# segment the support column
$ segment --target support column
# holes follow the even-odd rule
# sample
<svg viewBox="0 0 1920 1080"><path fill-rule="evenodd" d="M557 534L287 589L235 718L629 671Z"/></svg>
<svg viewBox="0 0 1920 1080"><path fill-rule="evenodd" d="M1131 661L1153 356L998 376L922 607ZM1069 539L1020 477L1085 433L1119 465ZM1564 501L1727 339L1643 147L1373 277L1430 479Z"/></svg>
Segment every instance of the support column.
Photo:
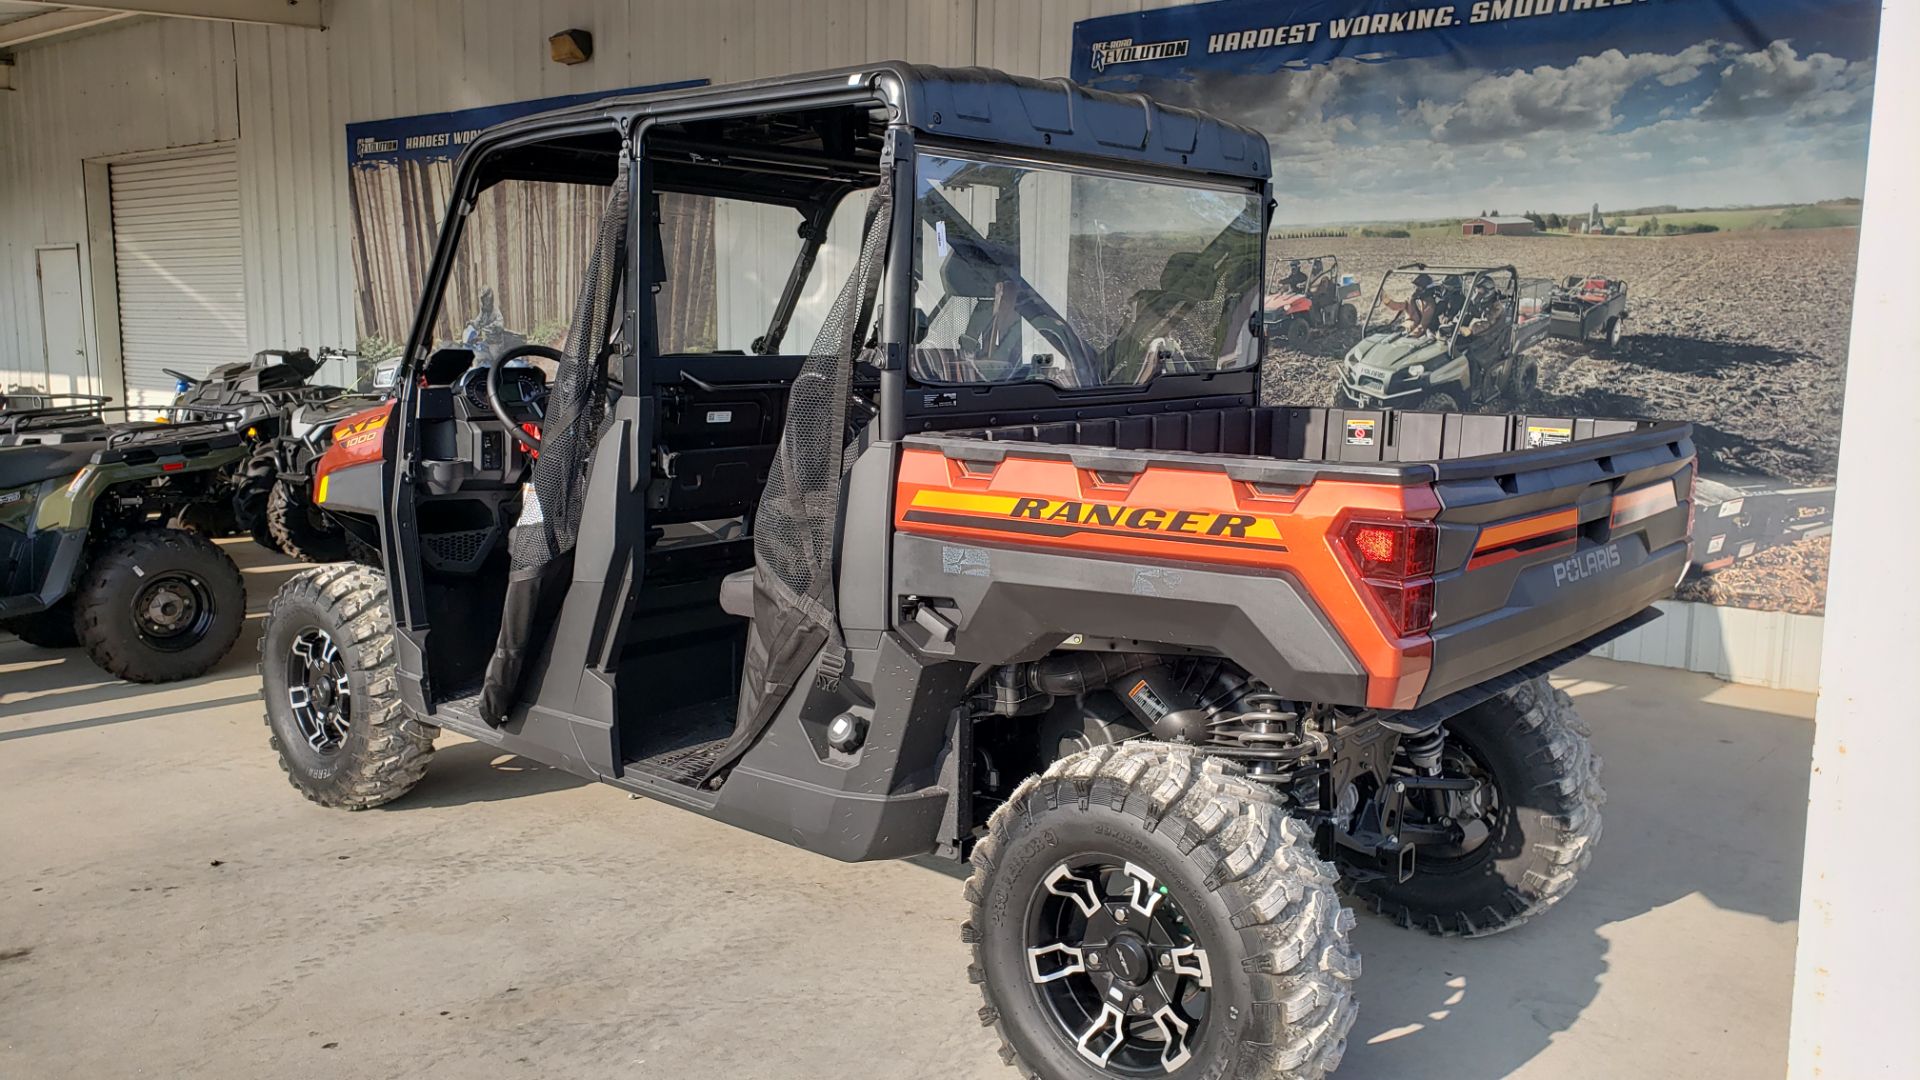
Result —
<svg viewBox="0 0 1920 1080"><path fill-rule="evenodd" d="M1920 748L1920 575L1910 554L1920 531L1920 367L1913 344L1915 281L1911 246L1920 233L1920 131L1909 110L1920 97L1920 67L1910 60L1920 41L1920 4L1888 3L1883 8L1839 467L1839 485L1810 790L1788 1069L1791 1080L1920 1077L1920 1041L1914 1029L1920 1009L1920 842L1913 831L1916 748Z"/></svg>

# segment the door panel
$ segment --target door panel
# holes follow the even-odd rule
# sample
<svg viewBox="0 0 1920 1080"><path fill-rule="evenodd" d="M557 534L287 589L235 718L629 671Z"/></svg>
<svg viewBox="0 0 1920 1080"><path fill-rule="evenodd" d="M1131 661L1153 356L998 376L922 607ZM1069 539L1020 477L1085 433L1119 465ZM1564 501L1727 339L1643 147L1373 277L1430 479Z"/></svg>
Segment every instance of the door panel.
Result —
<svg viewBox="0 0 1920 1080"><path fill-rule="evenodd" d="M86 347L79 253L77 246L46 248L36 251L43 343L43 368L33 380L53 392L92 392L90 365Z"/></svg>

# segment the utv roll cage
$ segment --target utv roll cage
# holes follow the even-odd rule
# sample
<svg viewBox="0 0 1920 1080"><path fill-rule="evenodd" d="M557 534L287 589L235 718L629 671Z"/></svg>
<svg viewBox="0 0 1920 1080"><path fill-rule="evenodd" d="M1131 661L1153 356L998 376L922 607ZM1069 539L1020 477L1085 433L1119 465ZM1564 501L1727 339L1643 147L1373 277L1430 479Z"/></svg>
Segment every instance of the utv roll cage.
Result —
<svg viewBox="0 0 1920 1080"><path fill-rule="evenodd" d="M800 210L804 242L766 328L749 353L710 353L712 365L750 379L756 357L778 354L832 210L851 192L876 186L886 173L906 205L912 200L916 150L939 149L1066 166L1122 177L1246 190L1271 214L1268 143L1257 131L1140 97L1091 91L1065 82L1018 79L982 69L942 69L890 62L828 72L598 101L504 123L479 134L455 163L449 223L442 229L404 351L395 416L416 415L422 392L414 375L426 364L465 219L486 187L513 179L613 185L624 161L632 206L625 243L642 269L618 282L620 318L601 355L621 392L608 414L650 440L653 402L665 389L685 382L678 364L663 363L653 294L662 287L658 196L675 192L750 198ZM1062 390L1047 384L1011 383L970 387L961 409L947 396L913 393L908 354L914 343L915 217L894 213L887 241L887 274L869 321L878 335L862 356L877 376L875 439L896 441L910 431L965 427L1062 405ZM380 527L398 642L402 697L411 708L431 713L430 695L422 684L429 621L421 560L393 556L417 543L413 466L421 457L417 424L400 422L386 428ZM1258 363L1233 371L1166 371L1139 385L1100 387L1072 393L1090 414L1126 412L1205 396L1251 404L1257 392ZM591 650L604 662L606 641ZM1264 348L1255 326L1253 349Z"/></svg>
<svg viewBox="0 0 1920 1080"><path fill-rule="evenodd" d="M1425 274L1435 279L1431 287L1458 298L1452 301L1453 310L1442 309L1436 321L1436 333L1442 325L1451 325L1447 335L1451 345L1462 327L1457 317L1462 306L1472 295L1477 282L1486 280L1510 302L1517 298L1520 280L1516 267L1510 264L1497 266L1476 266L1433 264L1414 262L1395 267L1383 275L1362 327L1363 336L1397 323L1404 315L1390 306L1391 318L1375 323L1384 301L1386 287L1390 282ZM1505 288L1497 284L1504 276Z"/></svg>

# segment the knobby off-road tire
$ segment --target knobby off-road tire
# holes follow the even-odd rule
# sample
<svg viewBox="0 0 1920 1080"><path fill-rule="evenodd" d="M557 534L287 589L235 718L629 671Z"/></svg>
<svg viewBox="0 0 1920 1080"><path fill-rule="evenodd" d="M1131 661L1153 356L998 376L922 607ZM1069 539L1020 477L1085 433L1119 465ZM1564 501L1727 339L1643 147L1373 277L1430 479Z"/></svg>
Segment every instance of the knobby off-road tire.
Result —
<svg viewBox="0 0 1920 1080"><path fill-rule="evenodd" d="M1357 1010L1351 987L1361 968L1347 941L1354 916L1338 901L1334 868L1314 855L1308 828L1284 815L1274 795L1247 779L1241 766L1164 744L1134 742L1075 753L1023 783L990 820L987 834L975 847L965 895L971 911L961 937L973 948L969 976L983 991L982 1023L997 1028L1003 1062L1044 1080L1091 1080L1115 1075L1082 1054L1042 995L1030 967L1028 934L1036 903L1047 902L1049 874L1085 852L1128 861L1162 884L1209 960L1211 987L1186 1060L1162 1076L1223 1078L1319 1078L1338 1066Z"/></svg>
<svg viewBox="0 0 1920 1080"><path fill-rule="evenodd" d="M348 559L347 537L339 526L324 518L290 482L275 482L266 499L265 517L267 529L275 547L289 557L308 562L342 562Z"/></svg>
<svg viewBox="0 0 1920 1080"><path fill-rule="evenodd" d="M1438 391L1426 395L1413 407L1414 411L1455 412L1464 411L1459 397L1449 391Z"/></svg>
<svg viewBox="0 0 1920 1080"><path fill-rule="evenodd" d="M382 573L356 564L338 564L303 571L287 582L273 598L262 633L260 673L270 742L291 784L307 798L324 806L362 811L406 794L424 776L439 728L416 721L399 700L393 627ZM317 693L324 686L332 686L336 695Z"/></svg>
<svg viewBox="0 0 1920 1080"><path fill-rule="evenodd" d="M1349 890L1363 906L1404 926L1443 936L1483 936L1512 929L1566 897L1589 862L1602 830L1601 758L1590 746L1589 733L1566 694L1539 677L1446 721L1448 742L1459 744L1497 786L1498 805L1487 841L1474 852L1455 860L1429 859L1422 850L1413 878L1401 885L1383 879L1353 884Z"/></svg>
<svg viewBox="0 0 1920 1080"><path fill-rule="evenodd" d="M50 608L37 613L0 620L0 629L14 634L25 643L42 648L70 648L80 643L71 596L67 597Z"/></svg>
<svg viewBox="0 0 1920 1080"><path fill-rule="evenodd" d="M75 624L80 641L96 664L117 677L133 682L158 683L197 677L216 665L230 650L244 623L246 600L242 575L229 556L200 532L152 527L137 530L105 547L92 560L75 598Z"/></svg>

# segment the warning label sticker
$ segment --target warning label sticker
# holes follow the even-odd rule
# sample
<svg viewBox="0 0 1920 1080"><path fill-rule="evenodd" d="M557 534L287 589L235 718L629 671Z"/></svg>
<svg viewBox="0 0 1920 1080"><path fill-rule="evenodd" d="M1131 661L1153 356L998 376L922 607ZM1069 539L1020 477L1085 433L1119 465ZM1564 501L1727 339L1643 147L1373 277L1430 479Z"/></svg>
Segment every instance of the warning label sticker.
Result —
<svg viewBox="0 0 1920 1080"><path fill-rule="evenodd" d="M1557 445L1571 441L1572 431L1571 426L1537 425L1529 425L1527 429L1527 447L1537 447Z"/></svg>
<svg viewBox="0 0 1920 1080"><path fill-rule="evenodd" d="M1345 440L1348 445L1373 445L1376 441L1375 433L1377 421L1371 418L1349 418L1346 422L1346 433Z"/></svg>

